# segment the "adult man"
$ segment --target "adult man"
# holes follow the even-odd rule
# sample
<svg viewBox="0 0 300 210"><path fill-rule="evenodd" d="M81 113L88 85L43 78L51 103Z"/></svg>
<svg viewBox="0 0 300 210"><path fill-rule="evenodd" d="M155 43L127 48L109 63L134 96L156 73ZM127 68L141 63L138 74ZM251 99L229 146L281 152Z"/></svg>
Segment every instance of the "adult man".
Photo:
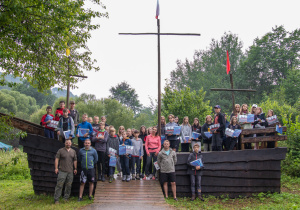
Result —
<svg viewBox="0 0 300 210"><path fill-rule="evenodd" d="M69 114L73 119L75 127L78 127L76 126L80 123L79 120L79 116L80 116L78 112L75 108L75 101L70 101L70 114Z"/></svg>
<svg viewBox="0 0 300 210"><path fill-rule="evenodd" d="M89 199L92 200L92 195L94 187L95 177L95 171L94 166L97 162L98 160L98 156L96 150L91 147L91 140L87 138L84 142L84 147L79 150L78 160L81 162L81 166L82 170L80 177L80 188L79 197L78 201L83 201L82 197L84 189L85 183L89 181Z"/></svg>
<svg viewBox="0 0 300 210"><path fill-rule="evenodd" d="M71 147L72 143L70 139L66 139L64 148L59 149L56 155L55 162L55 173L58 174L57 183L55 190L54 198L55 204L59 204L59 199L62 193L62 189L65 183L65 187L64 198L66 202L70 196L72 183L73 181L73 172L76 176L77 172L77 159L76 152Z"/></svg>
<svg viewBox="0 0 300 210"><path fill-rule="evenodd" d="M213 132L212 139L212 151L222 151L222 147L223 137L225 133L225 120L224 116L221 112L221 107L218 105L217 104L214 108L214 110L216 114L214 120L214 124L219 124L220 126Z"/></svg>
<svg viewBox="0 0 300 210"><path fill-rule="evenodd" d="M170 148L170 142L167 140L165 140L163 145L164 147L159 153L157 158L157 162L160 168L160 173L161 171L160 177L163 184L163 186L166 198L168 198L168 182L172 183L171 184L172 191L174 200L177 201L176 194L176 182L175 165L177 161L177 159L176 152L171 149Z"/></svg>

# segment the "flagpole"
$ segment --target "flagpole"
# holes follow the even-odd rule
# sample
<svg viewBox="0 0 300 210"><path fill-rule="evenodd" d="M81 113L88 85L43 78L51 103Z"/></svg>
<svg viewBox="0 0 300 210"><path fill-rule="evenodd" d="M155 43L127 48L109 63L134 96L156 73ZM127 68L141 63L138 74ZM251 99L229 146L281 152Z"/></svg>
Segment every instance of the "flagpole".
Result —
<svg viewBox="0 0 300 210"><path fill-rule="evenodd" d="M160 21L157 17L157 25L158 35L157 33L158 41L158 133L160 137L161 135L161 68L160 51Z"/></svg>
<svg viewBox="0 0 300 210"><path fill-rule="evenodd" d="M233 113L235 109L235 100L234 91L232 91L232 101L233 105L232 103ZM230 71L230 77L231 89L233 89L233 82L232 71Z"/></svg>

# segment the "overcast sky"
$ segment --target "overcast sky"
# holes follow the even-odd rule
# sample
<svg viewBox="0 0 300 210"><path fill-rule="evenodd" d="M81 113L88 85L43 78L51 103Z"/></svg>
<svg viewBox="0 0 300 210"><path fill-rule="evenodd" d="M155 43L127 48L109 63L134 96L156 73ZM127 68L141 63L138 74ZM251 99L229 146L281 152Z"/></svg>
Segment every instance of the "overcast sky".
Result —
<svg viewBox="0 0 300 210"><path fill-rule="evenodd" d="M162 91L166 81L170 76L170 72L176 68L176 60L192 60L195 50L206 49L213 38L219 40L224 33L230 31L238 36L244 44L244 51L253 44L253 40L271 31L275 25L284 25L286 30L291 31L299 27L299 16L300 0L294 0L253 0L249 1L235 0L216 0L212 1L194 0L160 0L160 11L161 33L167 32L174 33L200 33L201 37L171 36L161 36L161 65ZM117 33L138 32L157 32L155 15L156 7L156 0L101 0L106 5L109 19L99 19L95 21L101 24L100 29L94 31L88 45L92 53L92 57L97 59L100 72L86 72L88 78L76 85L80 88L71 91L77 95L83 93L94 94L98 98L108 97L110 94L109 89L124 80L135 89L142 104L146 106L150 104L149 97L157 100L157 36L121 36ZM100 7L96 7L90 3L85 4L104 12Z"/></svg>

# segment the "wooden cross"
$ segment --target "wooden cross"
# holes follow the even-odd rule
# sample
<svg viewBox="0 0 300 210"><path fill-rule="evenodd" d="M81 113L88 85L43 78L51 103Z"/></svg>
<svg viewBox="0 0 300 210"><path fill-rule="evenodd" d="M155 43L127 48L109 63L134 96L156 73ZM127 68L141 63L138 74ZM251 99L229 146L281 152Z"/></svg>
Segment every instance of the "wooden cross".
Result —
<svg viewBox="0 0 300 210"><path fill-rule="evenodd" d="M158 39L158 134L161 135L161 96L161 68L160 49L160 35L170 35L189 36L200 36L200 34L188 33L160 33L160 19L157 18L157 28L158 32L156 33L119 33L119 35L157 35Z"/></svg>
<svg viewBox="0 0 300 210"><path fill-rule="evenodd" d="M230 77L231 89L221 88L212 88L209 90L214 91L231 91L232 93L232 107L234 113L235 107L235 100L234 91L249 92L256 92L256 90L250 89L234 89L233 86L233 81L232 72L230 72Z"/></svg>

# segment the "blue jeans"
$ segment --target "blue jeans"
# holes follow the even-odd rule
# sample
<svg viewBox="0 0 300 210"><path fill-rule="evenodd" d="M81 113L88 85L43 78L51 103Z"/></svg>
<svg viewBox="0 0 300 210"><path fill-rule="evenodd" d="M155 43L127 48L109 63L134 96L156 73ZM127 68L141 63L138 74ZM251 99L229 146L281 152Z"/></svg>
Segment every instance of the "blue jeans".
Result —
<svg viewBox="0 0 300 210"><path fill-rule="evenodd" d="M192 194L195 194L197 188L197 193L200 194L201 192L201 176L199 175L200 176L194 175L190 175L191 188Z"/></svg>
<svg viewBox="0 0 300 210"><path fill-rule="evenodd" d="M149 169L152 164L152 160L153 158L153 163L157 161L157 156L155 156L155 152L150 152L150 156L147 156L146 172L147 177L149 174ZM156 169L154 166L153 168L153 173L154 177L156 173Z"/></svg>
<svg viewBox="0 0 300 210"><path fill-rule="evenodd" d="M129 164L129 157L124 155L123 155L121 156L120 157L120 158L122 170L123 175L130 175Z"/></svg>
<svg viewBox="0 0 300 210"><path fill-rule="evenodd" d="M140 166L141 162L139 157L132 157L134 156L131 157L132 161L132 168L131 172L133 176L135 173L135 164L136 166L136 174L140 174Z"/></svg>
<svg viewBox="0 0 300 210"><path fill-rule="evenodd" d="M46 128L45 127L44 132L45 137L54 139L54 131Z"/></svg>
<svg viewBox="0 0 300 210"><path fill-rule="evenodd" d="M114 175L115 171L115 167L109 166L109 176Z"/></svg>

